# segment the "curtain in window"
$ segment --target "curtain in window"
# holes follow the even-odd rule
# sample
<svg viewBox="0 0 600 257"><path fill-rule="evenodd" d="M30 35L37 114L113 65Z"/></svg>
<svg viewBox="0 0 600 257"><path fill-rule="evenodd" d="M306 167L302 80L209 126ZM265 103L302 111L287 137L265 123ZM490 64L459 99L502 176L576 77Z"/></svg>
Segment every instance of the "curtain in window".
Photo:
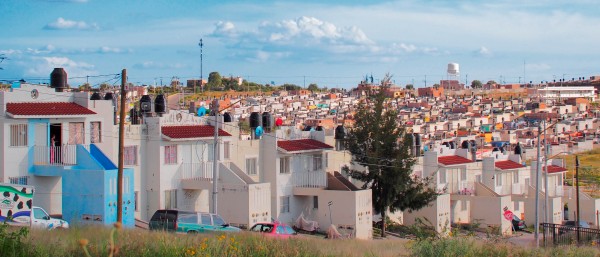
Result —
<svg viewBox="0 0 600 257"><path fill-rule="evenodd" d="M75 144L84 144L84 123L79 122L69 123L69 137L68 144L74 145Z"/></svg>

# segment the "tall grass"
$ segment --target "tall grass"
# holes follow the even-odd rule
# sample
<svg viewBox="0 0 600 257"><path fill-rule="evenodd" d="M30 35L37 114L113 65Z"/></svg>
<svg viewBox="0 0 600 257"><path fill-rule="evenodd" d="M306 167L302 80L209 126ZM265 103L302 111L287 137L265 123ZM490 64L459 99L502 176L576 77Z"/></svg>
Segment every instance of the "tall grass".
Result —
<svg viewBox="0 0 600 257"><path fill-rule="evenodd" d="M41 256L55 257L70 256L163 256L167 257L224 256L228 257L251 256L449 256L600 256L600 252L597 248L575 247L538 249L524 248L503 244L489 244L466 238L447 238L412 241L403 239L367 240L330 240L313 237L300 237L288 240L273 239L247 232L232 234L208 234L188 235L132 229L121 229L102 227L75 227L71 229L50 231L34 230L28 233L14 227L0 227L0 257Z"/></svg>

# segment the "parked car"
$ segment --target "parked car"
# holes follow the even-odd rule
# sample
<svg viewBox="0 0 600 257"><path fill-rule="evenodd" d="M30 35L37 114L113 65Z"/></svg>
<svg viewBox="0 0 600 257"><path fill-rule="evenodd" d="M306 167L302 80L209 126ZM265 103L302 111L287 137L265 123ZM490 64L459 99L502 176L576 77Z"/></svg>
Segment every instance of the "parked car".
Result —
<svg viewBox="0 0 600 257"><path fill-rule="evenodd" d="M276 222L272 223L258 223L249 229L252 232L258 232L264 235L279 238L287 238L296 236L298 234L291 226L281 223Z"/></svg>
<svg viewBox="0 0 600 257"><path fill-rule="evenodd" d="M564 221L562 225L562 226L559 227L559 234L562 234L570 232L576 232L577 222L573 220L568 220L570 221ZM586 221L580 220L579 223L579 227L582 228L590 228L590 226Z"/></svg>
<svg viewBox="0 0 600 257"><path fill-rule="evenodd" d="M513 228L515 231L519 231L523 230L527 227L524 221L519 218L515 215L513 215L512 224L513 224Z"/></svg>
<svg viewBox="0 0 600 257"><path fill-rule="evenodd" d="M149 223L150 230L161 230L173 232L186 233L222 232L239 232L241 229L230 225L223 220L219 215L210 213L175 210L157 210L152 217Z"/></svg>

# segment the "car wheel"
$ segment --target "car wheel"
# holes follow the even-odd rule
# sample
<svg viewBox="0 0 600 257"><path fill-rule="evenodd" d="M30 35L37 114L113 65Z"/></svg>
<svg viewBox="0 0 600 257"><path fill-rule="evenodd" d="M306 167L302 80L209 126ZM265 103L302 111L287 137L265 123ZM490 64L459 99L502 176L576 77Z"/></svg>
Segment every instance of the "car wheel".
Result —
<svg viewBox="0 0 600 257"><path fill-rule="evenodd" d="M198 232L194 230L189 230L191 231L187 231L187 234L198 234Z"/></svg>

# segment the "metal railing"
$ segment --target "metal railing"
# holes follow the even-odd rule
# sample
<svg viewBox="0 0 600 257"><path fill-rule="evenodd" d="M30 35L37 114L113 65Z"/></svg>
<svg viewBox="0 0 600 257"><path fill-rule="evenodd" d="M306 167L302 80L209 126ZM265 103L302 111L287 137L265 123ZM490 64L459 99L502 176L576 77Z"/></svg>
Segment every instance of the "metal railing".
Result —
<svg viewBox="0 0 600 257"><path fill-rule="evenodd" d="M322 188L327 187L327 176L326 172L322 171L311 171L309 172L293 172L291 180L293 185L296 187L317 188Z"/></svg>
<svg viewBox="0 0 600 257"><path fill-rule="evenodd" d="M580 227L568 226L558 224L548 223L541 223L541 231L543 239L544 246L550 246L567 245L576 244L580 245L585 244L590 244L595 245L600 242L600 229L584 228Z"/></svg>
<svg viewBox="0 0 600 257"><path fill-rule="evenodd" d="M34 158L34 165L40 165L63 166L69 166L76 165L77 155L76 156L77 149L77 145L63 145L59 146L33 146ZM89 150L89 145L85 148Z"/></svg>
<svg viewBox="0 0 600 257"><path fill-rule="evenodd" d="M179 166L179 170L181 175L181 179L205 180L212 180L213 176L213 162L203 162L201 163L183 163Z"/></svg>
<svg viewBox="0 0 600 257"><path fill-rule="evenodd" d="M475 195L475 185L473 181L460 181L458 184L454 183L449 183L449 187L450 191L451 194L468 195Z"/></svg>

